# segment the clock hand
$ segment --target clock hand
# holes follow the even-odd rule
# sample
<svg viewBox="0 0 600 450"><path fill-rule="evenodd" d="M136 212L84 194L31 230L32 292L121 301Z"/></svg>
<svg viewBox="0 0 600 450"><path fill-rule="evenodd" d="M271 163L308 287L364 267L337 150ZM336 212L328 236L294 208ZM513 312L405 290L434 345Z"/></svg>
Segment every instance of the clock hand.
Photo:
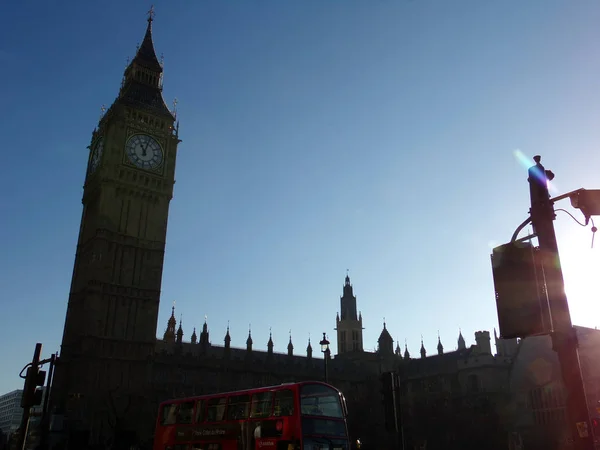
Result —
<svg viewBox="0 0 600 450"><path fill-rule="evenodd" d="M147 149L149 145L150 141L149 140L144 148L142 148L142 155L144 158L147 154Z"/></svg>

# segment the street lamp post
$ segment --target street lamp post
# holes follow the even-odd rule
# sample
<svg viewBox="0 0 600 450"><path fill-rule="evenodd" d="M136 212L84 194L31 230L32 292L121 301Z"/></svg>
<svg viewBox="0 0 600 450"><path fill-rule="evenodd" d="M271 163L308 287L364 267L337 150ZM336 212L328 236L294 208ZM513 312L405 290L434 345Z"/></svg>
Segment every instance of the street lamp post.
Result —
<svg viewBox="0 0 600 450"><path fill-rule="evenodd" d="M323 339L320 342L321 350L324 355L324 373L325 381L327 384L328 380L328 367L329 351L330 353L329 346L330 342L328 341L326 337L326 333L324 331L323 335Z"/></svg>

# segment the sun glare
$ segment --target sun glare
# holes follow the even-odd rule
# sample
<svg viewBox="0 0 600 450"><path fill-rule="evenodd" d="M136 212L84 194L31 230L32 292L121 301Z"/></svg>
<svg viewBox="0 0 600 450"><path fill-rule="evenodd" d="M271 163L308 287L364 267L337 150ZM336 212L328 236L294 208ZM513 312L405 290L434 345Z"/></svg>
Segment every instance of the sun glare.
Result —
<svg viewBox="0 0 600 450"><path fill-rule="evenodd" d="M565 281L565 290L569 303L573 324L591 327L600 326L600 251L596 246L600 244L600 240L594 239L595 248L591 248L592 233L584 231L580 227L576 227L566 235L559 236L561 263Z"/></svg>

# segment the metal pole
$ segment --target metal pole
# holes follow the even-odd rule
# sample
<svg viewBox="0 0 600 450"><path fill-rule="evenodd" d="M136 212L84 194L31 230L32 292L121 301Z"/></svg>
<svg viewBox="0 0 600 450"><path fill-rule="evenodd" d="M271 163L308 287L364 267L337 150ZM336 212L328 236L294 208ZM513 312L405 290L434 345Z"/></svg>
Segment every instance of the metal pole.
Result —
<svg viewBox="0 0 600 450"><path fill-rule="evenodd" d="M557 353L563 379L567 393L567 408L568 426L574 442L574 450L594 450L594 444L578 351L578 341L575 329L572 325L568 303L564 288L564 280L560 264L558 248L553 222L555 215L553 202L549 197L547 182L553 179L554 175L541 166L541 156L534 156L535 165L529 169L529 176L531 203L531 217L534 231L537 236L544 273L545 277L549 308L554 328L552 335L553 348Z"/></svg>
<svg viewBox="0 0 600 450"><path fill-rule="evenodd" d="M328 366L329 348L326 348L326 350L324 353L324 364L325 378L325 382L327 383L329 382L328 377Z"/></svg>
<svg viewBox="0 0 600 450"><path fill-rule="evenodd" d="M40 447L44 450L47 446L47 443L49 430L50 420L50 415L48 410L49 400L51 392L52 381L55 363L56 363L56 354L52 354L50 360L50 365L46 385L46 389L43 406L42 412L41 427L41 443Z"/></svg>
<svg viewBox="0 0 600 450"><path fill-rule="evenodd" d="M22 450L24 449L26 441L29 421L30 417L30 406L25 405L22 416L17 439L17 449ZM36 343L32 364L28 371L32 373L37 373L42 347L42 343ZM31 376L26 378L24 389L23 396L29 396L27 390L30 389L32 381L29 381L33 378Z"/></svg>

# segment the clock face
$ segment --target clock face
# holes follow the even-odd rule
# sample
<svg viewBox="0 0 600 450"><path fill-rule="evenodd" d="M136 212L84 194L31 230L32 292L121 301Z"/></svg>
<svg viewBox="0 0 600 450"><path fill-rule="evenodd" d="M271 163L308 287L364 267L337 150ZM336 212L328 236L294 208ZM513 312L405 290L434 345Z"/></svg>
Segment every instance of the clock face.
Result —
<svg viewBox="0 0 600 450"><path fill-rule="evenodd" d="M103 140L101 137L95 144L93 148L92 153L90 160L90 173L94 172L98 166L101 159L102 154L103 150Z"/></svg>
<svg viewBox="0 0 600 450"><path fill-rule="evenodd" d="M144 169L154 169L159 167L163 161L163 153L159 143L155 139L150 136L141 134L136 134L129 139L126 145L126 152L129 159L135 166Z"/></svg>

